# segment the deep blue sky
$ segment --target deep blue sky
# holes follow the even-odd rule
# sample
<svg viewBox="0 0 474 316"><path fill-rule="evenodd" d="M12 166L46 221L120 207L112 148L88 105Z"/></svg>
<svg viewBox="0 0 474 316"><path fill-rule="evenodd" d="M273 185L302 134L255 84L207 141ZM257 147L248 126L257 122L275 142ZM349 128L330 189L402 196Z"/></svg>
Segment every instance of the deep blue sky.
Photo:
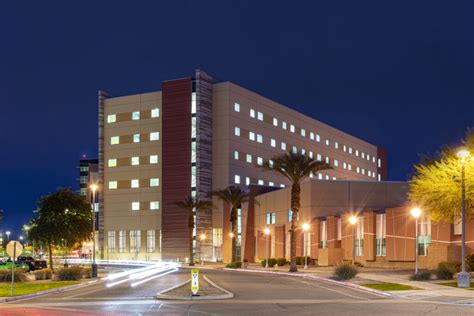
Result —
<svg viewBox="0 0 474 316"><path fill-rule="evenodd" d="M78 160L83 153L95 158L97 128L96 117L98 88L117 95L159 90L162 80L191 75L198 66L220 79L232 81L377 145L384 145L389 151L389 175L392 180L405 180L420 153L434 152L441 144L459 141L468 126L474 126L473 68L474 2L470 1L265 1L199 1L21 1L3 2L0 14L1 43L0 56L0 207L6 211L6 230L20 226L32 212L38 197L60 186L76 186Z"/></svg>

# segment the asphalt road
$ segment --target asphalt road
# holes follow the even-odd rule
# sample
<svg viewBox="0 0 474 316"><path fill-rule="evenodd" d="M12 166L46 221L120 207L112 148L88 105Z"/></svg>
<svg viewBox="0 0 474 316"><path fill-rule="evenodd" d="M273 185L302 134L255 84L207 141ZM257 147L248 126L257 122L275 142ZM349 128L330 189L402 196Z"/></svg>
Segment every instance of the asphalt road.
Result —
<svg viewBox="0 0 474 316"><path fill-rule="evenodd" d="M105 282L81 288L0 305L0 315L150 315L154 314L181 315L351 315L474 315L474 307L446 305L423 302L393 299L318 281L292 277L266 275L262 274L215 270L202 271L215 283L234 293L235 297L229 300L213 301L160 301L153 299L156 293L188 279L190 271L186 268L132 288L129 282L122 283L110 288L105 287Z"/></svg>

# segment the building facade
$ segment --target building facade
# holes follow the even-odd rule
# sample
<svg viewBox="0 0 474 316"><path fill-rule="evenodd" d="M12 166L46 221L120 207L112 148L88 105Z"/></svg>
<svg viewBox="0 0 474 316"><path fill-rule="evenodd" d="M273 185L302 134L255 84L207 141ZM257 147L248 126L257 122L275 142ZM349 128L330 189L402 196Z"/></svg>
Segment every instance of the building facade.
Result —
<svg viewBox="0 0 474 316"><path fill-rule="evenodd" d="M326 181L349 180L379 181L387 178L387 156L384 150L230 82L218 82L201 70L197 70L194 76L163 82L161 91L128 96L114 97L99 91L99 165L100 203L100 251L102 257L112 259L156 259L185 261L189 257L187 212L176 207L175 202L191 195L204 200L209 199L209 192L234 184L247 187L253 184L272 189L286 187L289 183L282 177L254 167L286 151L299 152L332 165L334 169L315 174L312 178ZM206 234L202 246L195 240L195 250L202 250L205 260L228 260L230 247L229 233L230 229L228 206L213 198L213 208L197 214L195 235ZM240 213L238 244L242 242Z"/></svg>

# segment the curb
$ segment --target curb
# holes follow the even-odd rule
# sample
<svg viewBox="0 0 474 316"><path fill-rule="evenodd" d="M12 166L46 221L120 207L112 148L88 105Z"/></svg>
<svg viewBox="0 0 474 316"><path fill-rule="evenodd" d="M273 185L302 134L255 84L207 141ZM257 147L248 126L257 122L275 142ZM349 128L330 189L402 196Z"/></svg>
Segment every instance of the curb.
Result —
<svg viewBox="0 0 474 316"><path fill-rule="evenodd" d="M98 282L102 280L98 279L95 279L97 280L93 280L81 283L53 289L49 290L41 291L33 293L18 296L10 297L0 298L0 303L12 302L15 301L44 295L48 294L61 292L72 289L93 284Z"/></svg>
<svg viewBox="0 0 474 316"><path fill-rule="evenodd" d="M298 273L274 272L270 271L263 271L247 269L235 269L225 268L222 270L231 271L249 272L253 273L274 274L297 277L306 278L312 279L324 282L342 286L355 289L374 294L376 294L387 297L396 297L392 294L387 292L368 288L358 285L352 283L348 283L327 278L309 275Z"/></svg>
<svg viewBox="0 0 474 316"><path fill-rule="evenodd" d="M159 292L156 296L157 299L170 300L192 300L190 301L199 300L216 300L229 299L234 297L233 293L217 285L204 275L203 274L203 278L212 286L224 292L226 294L207 296L181 296L171 295L165 294L171 291L186 284L192 280L190 279L175 286Z"/></svg>

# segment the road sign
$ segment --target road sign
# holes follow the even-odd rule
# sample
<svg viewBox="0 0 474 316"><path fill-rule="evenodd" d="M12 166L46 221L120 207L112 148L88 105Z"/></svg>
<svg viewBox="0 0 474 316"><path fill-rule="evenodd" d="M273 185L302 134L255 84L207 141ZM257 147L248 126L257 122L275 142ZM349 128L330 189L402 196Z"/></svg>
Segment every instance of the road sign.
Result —
<svg viewBox="0 0 474 316"><path fill-rule="evenodd" d="M20 256L23 251L23 247L21 243L17 241L12 240L7 244L6 249L7 254L14 259L16 259L16 257Z"/></svg>
<svg viewBox="0 0 474 316"><path fill-rule="evenodd" d="M199 270L197 269L192 269L191 272L191 290L193 294L193 295L197 295L197 294L199 290Z"/></svg>

